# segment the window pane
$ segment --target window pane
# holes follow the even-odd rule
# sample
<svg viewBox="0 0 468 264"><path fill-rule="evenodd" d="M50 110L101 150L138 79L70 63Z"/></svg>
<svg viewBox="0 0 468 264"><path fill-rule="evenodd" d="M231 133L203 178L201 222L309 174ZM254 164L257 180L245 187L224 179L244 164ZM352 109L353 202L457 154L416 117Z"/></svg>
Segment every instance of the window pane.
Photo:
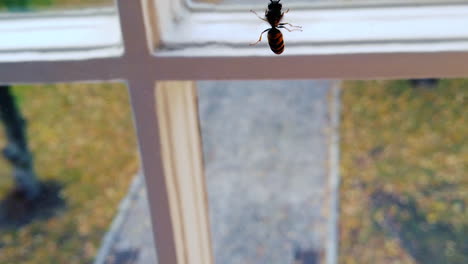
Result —
<svg viewBox="0 0 468 264"><path fill-rule="evenodd" d="M72 9L106 7L110 7L115 5L114 0L5 0L0 2L0 12L27 12L43 10L54 9Z"/></svg>
<svg viewBox="0 0 468 264"><path fill-rule="evenodd" d="M91 263L99 250L101 242L117 212L118 207L139 167L136 142L127 90L124 85L115 83L97 84L84 83L82 84L28 85L13 86L9 91L13 95L19 111L26 121L27 142L33 157L33 167L41 192L32 200L27 198L28 192L15 181L15 172L24 172L24 162L8 162L2 155L0 162L0 263ZM7 107L5 97L6 87L0 87L0 119L1 123L0 148L9 154L4 156L14 161L14 157L20 157L24 160L25 155L22 148L8 136L12 128L11 107ZM15 170L13 164L23 170Z"/></svg>
<svg viewBox="0 0 468 264"><path fill-rule="evenodd" d="M213 240L216 263L253 263L257 264L286 263L318 263L324 256L327 238L329 206L328 199L332 193L328 184L327 166L329 115L327 100L332 82L328 81L239 81L235 82L199 82L200 113Z"/></svg>
<svg viewBox="0 0 468 264"><path fill-rule="evenodd" d="M365 81L345 82L342 89L341 150L340 230L340 263L468 263L468 192L468 136L468 124L468 80L446 80L426 79L422 80L378 81Z"/></svg>
<svg viewBox="0 0 468 264"><path fill-rule="evenodd" d="M342 82L341 97L330 81L198 81L200 115L215 261L222 264L323 263L331 256L330 246L338 246L340 263L464 263L468 263L467 239L468 211L467 182L468 132L468 88L468 80L427 80L365 81ZM140 191L135 197L117 239L113 241L108 263L155 263L151 228L146 222L149 218L144 192ZM340 154L339 165L328 162L337 158L336 146ZM341 184L339 190L332 184L339 176ZM339 145L332 145L334 135L340 137ZM337 240L332 233L339 230L340 234ZM332 129L338 120L340 128ZM331 172L340 170L340 175Z"/></svg>
<svg viewBox="0 0 468 264"><path fill-rule="evenodd" d="M340 150L341 181L338 225L341 237L331 243L338 243L340 263L386 263L390 259L396 263L466 263L468 259L467 243L468 203L467 189L468 125L468 97L468 80L447 80L428 79L418 80L344 82L341 99ZM199 86L202 129L214 248L217 263L295 263L315 263L312 259L324 261L331 236L334 207L329 202L339 195L328 185L332 178L328 164L330 149L330 134L333 98L330 94L330 82L298 81L263 81L259 82L201 82Z"/></svg>

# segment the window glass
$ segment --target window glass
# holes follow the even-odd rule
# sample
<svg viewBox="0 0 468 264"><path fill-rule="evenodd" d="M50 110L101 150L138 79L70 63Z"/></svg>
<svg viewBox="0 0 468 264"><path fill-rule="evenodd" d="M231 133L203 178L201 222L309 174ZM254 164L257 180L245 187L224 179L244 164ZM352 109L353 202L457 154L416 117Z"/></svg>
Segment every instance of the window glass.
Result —
<svg viewBox="0 0 468 264"><path fill-rule="evenodd" d="M97 8L110 7L114 6L114 0L4 0L0 2L0 12L27 12L44 10L59 9L72 9L93 8Z"/></svg>
<svg viewBox="0 0 468 264"><path fill-rule="evenodd" d="M340 263L435 263L466 263L468 259L467 242L468 206L468 161L468 127L466 123L468 116L468 81L460 79L451 80L425 79L423 80L371 81L344 82L342 93L342 113L340 133L341 171L340 206Z"/></svg>
<svg viewBox="0 0 468 264"><path fill-rule="evenodd" d="M324 255L329 209L328 196L331 192L328 187L327 164L327 147L328 107L327 100L331 85L331 81L238 81L236 82L199 82L199 102L205 163L215 259L217 263L293 263L294 259L301 260L308 258L310 263L317 263Z"/></svg>
<svg viewBox="0 0 468 264"><path fill-rule="evenodd" d="M337 246L340 263L384 263L390 259L397 263L467 263L468 259L466 248L467 204L467 183L468 131L467 120L468 81L461 79L417 79L390 81L345 81L337 91L335 81L198 81L199 106L213 246L216 263L323 263L332 256L331 245ZM0 191L5 195L0 205L0 220L2 253L0 263L87 263L99 252L109 263L156 263L144 181L140 178L127 189L137 169L136 149L125 87L113 84L101 85L80 84L30 87L16 86L13 91L28 123L28 136L38 177L60 194L47 202L48 210L41 210L37 219L12 224L11 217L22 217L31 213L15 209L15 214L6 214L13 184L10 164L2 161L0 168ZM127 202L119 225L111 231L115 234L104 247L100 242L115 215L117 203L127 194L132 198Z"/></svg>
<svg viewBox="0 0 468 264"><path fill-rule="evenodd" d="M0 160L0 263L91 263L100 250L102 240L117 213L120 202L126 195L130 184L137 173L139 166L136 143L128 95L125 85L115 83L95 84L86 83L76 84L37 85L19 85L10 87L0 86L0 147L3 151ZM20 143L20 133L23 126L27 149ZM37 195L31 192L35 187L24 188L26 182L34 182L26 186L39 186ZM16 111L12 111L11 102L16 105ZM21 182L17 177L23 177Z"/></svg>
<svg viewBox="0 0 468 264"><path fill-rule="evenodd" d="M467 172L468 142L466 121L468 117L468 80L453 80L424 79L416 80L342 82L341 99L332 93L332 81L265 81L199 82L199 101L212 232L216 263L325 263L330 245L338 246L340 263L387 263L389 259L396 263L468 263L466 239L468 219ZM339 119L339 166L341 184L338 190L331 183L337 179L331 173L333 119ZM332 230L339 231L339 238L332 237ZM333 207L333 199L338 199L339 206ZM341 109L341 115L337 111L337 104Z"/></svg>

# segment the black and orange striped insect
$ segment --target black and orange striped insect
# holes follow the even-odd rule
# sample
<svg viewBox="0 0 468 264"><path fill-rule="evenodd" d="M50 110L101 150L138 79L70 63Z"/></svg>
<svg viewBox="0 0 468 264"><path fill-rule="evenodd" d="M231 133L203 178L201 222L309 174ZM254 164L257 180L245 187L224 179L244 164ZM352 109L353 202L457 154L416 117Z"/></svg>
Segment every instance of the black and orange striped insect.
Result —
<svg viewBox="0 0 468 264"><path fill-rule="evenodd" d="M301 26L295 26L289 23L280 23L285 13L286 13L290 10L288 9L284 12L282 12L282 4L279 2L282 0L270 0L268 7L265 11L265 18L260 17L255 11L251 10L250 11L257 15L260 19L264 21L269 23L272 27L267 29L262 32L258 41L249 45L255 45L261 42L263 34L268 31L268 42L271 49L275 54L281 54L284 50L284 45L283 36L279 28L284 28L290 32L295 31L302 31ZM292 29L285 27L287 25L293 28Z"/></svg>

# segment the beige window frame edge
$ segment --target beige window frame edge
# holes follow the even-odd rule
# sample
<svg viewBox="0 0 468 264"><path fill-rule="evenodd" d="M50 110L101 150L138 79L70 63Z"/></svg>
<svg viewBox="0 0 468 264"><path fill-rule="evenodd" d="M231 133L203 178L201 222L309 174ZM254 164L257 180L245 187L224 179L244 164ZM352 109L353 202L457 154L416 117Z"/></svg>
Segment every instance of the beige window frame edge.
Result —
<svg viewBox="0 0 468 264"><path fill-rule="evenodd" d="M146 181L156 249L159 263L190 264L214 264L212 249L208 207L205 180L203 168L203 158L198 118L196 86L194 82L159 82L156 87L155 95L152 89L145 92L137 91L131 92L140 147L143 169ZM138 86L152 87L147 83L134 83ZM153 115L155 108L157 115ZM130 88L135 87L130 84Z"/></svg>

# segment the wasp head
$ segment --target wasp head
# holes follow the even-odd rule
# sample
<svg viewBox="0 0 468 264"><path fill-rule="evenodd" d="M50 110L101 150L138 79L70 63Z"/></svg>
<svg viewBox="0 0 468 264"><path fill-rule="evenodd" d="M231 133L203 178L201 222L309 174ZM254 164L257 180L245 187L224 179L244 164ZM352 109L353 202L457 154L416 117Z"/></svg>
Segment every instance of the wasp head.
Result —
<svg viewBox="0 0 468 264"><path fill-rule="evenodd" d="M273 9L277 9L281 10L282 6L279 2L282 0L270 0L270 4L268 5L268 9L272 10Z"/></svg>

